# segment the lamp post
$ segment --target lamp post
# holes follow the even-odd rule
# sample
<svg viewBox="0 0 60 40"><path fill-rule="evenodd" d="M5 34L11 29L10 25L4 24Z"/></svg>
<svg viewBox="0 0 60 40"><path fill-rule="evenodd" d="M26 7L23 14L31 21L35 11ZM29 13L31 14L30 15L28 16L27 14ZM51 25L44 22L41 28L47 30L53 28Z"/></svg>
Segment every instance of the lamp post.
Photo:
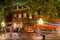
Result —
<svg viewBox="0 0 60 40"><path fill-rule="evenodd" d="M41 17L37 22L38 22L38 25L40 25L44 24L44 22Z"/></svg>
<svg viewBox="0 0 60 40"><path fill-rule="evenodd" d="M5 26L6 26L4 21L1 22L2 31L3 31Z"/></svg>
<svg viewBox="0 0 60 40"><path fill-rule="evenodd" d="M18 28L19 33L22 32L22 26L23 28L22 21L19 26L19 30Z"/></svg>
<svg viewBox="0 0 60 40"><path fill-rule="evenodd" d="M40 26L44 24L44 22L42 18L40 18L37 22L37 26ZM39 33L40 33L40 28L38 27L36 32Z"/></svg>
<svg viewBox="0 0 60 40"><path fill-rule="evenodd" d="M21 36L22 28L23 27L22 22L21 22L19 26L18 33L19 31L19 38Z"/></svg>
<svg viewBox="0 0 60 40"><path fill-rule="evenodd" d="M38 23L38 25L43 25L44 23L43 19L41 18L37 21ZM42 40L45 40L45 35L43 33L42 38ZM40 31L40 30L39 29L39 31Z"/></svg>

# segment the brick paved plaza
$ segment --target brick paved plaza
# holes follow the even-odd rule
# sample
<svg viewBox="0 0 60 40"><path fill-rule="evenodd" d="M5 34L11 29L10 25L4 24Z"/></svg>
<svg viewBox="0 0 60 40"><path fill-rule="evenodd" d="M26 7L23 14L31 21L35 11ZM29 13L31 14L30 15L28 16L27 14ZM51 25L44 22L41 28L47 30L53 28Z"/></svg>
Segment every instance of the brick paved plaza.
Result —
<svg viewBox="0 0 60 40"><path fill-rule="evenodd" d="M3 33L5 34L0 34L0 40L42 40L42 35L34 33ZM60 40L60 36L57 34L49 34L45 35L45 40Z"/></svg>

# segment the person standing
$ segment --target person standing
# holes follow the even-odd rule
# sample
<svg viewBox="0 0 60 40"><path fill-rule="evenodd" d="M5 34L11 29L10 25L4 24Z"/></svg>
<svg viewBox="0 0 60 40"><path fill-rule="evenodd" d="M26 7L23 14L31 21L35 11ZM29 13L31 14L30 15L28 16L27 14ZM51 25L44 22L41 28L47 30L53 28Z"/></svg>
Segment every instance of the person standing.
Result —
<svg viewBox="0 0 60 40"><path fill-rule="evenodd" d="M13 32L14 29L13 26L10 26L10 32Z"/></svg>

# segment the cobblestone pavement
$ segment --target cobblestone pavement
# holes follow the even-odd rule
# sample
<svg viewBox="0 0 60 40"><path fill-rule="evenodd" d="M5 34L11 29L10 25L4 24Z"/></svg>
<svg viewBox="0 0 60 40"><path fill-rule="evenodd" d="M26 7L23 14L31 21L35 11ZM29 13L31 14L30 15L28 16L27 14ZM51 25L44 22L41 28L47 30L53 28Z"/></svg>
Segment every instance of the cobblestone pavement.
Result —
<svg viewBox="0 0 60 40"><path fill-rule="evenodd" d="M42 40L42 35L34 33L5 33L0 35L0 40ZM49 34L45 35L45 40L60 40L60 35L58 34Z"/></svg>

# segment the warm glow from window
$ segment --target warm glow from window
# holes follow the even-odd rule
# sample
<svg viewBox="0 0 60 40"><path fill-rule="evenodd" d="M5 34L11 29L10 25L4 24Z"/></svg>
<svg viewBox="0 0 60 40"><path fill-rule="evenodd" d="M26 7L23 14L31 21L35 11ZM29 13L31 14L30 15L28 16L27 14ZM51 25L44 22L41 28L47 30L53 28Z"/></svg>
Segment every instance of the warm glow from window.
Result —
<svg viewBox="0 0 60 40"><path fill-rule="evenodd" d="M19 18L21 18L21 14L19 14Z"/></svg>
<svg viewBox="0 0 60 40"><path fill-rule="evenodd" d="M17 24L15 23L13 25L15 29L17 26Z"/></svg>
<svg viewBox="0 0 60 40"><path fill-rule="evenodd" d="M25 19L26 17L26 13L25 12L23 16L24 16Z"/></svg>
<svg viewBox="0 0 60 40"><path fill-rule="evenodd" d="M29 18L32 19L32 18L31 14Z"/></svg>

